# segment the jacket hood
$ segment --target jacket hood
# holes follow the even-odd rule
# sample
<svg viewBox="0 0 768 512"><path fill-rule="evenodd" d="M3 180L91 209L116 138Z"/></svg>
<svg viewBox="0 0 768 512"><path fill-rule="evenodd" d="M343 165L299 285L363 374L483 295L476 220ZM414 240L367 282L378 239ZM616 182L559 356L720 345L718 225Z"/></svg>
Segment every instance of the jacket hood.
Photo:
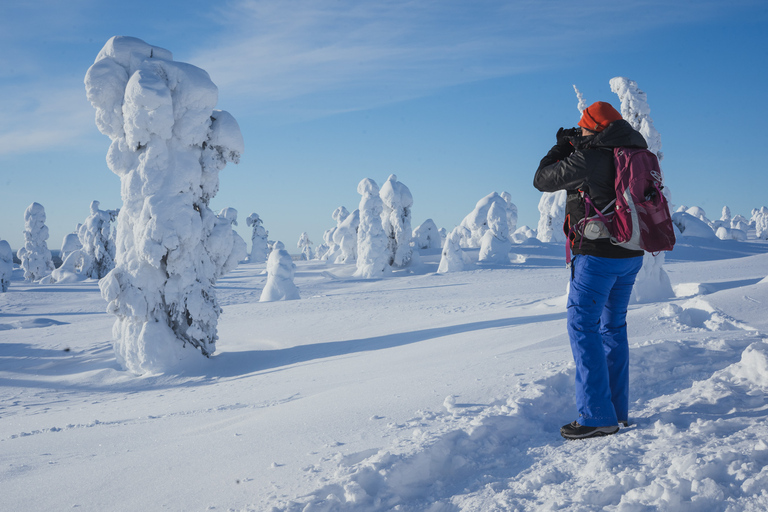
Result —
<svg viewBox="0 0 768 512"><path fill-rule="evenodd" d="M604 130L592 136L585 138L580 148L593 148L604 147L608 148L623 147L631 147L647 149L647 142L641 133L635 130L626 120L622 119L613 122Z"/></svg>

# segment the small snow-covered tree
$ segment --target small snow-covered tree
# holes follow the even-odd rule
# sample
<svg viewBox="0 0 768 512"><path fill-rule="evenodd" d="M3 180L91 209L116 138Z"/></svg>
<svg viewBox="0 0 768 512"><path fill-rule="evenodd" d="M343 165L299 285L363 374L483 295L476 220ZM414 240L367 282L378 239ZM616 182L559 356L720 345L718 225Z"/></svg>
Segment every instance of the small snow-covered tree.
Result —
<svg viewBox="0 0 768 512"><path fill-rule="evenodd" d="M383 209L383 204L379 194L379 188L374 180L367 178L359 182L357 190L362 197L359 208L358 251L355 276L366 278L383 277L389 270L390 254L388 250L388 238L382 226L381 217Z"/></svg>
<svg viewBox="0 0 768 512"><path fill-rule="evenodd" d="M576 94L578 101L577 108L580 114L588 107L587 103L583 95L576 86L577 85L573 85L574 90Z"/></svg>
<svg viewBox="0 0 768 512"><path fill-rule="evenodd" d="M652 121L646 93L640 90L636 82L625 77L616 77L610 80L610 86L612 91L617 94L621 102L621 115L632 127L643 135L650 151L657 155L659 162L663 159L662 147L660 134L655 128ZM649 302L674 296L670 281L663 267L665 259L665 253L661 252L656 255L646 252L644 256L643 266L636 279L632 297L633 302ZM671 205L671 192L665 185L663 192Z"/></svg>
<svg viewBox="0 0 768 512"><path fill-rule="evenodd" d="M106 159L110 170L120 177L123 205L118 216L116 244L116 266L100 283L102 294L108 303L108 310L117 317L113 330L117 361L133 373L160 372L195 353L207 356L214 353L220 309L214 286L220 276L237 264L239 247L231 223L212 212L209 203L218 191L220 171L230 162L238 163L244 145L238 124L229 113L214 109L219 92L205 71L192 65L174 61L171 52L130 37L113 37L103 47L85 76L86 93L95 110L97 128L112 140Z"/></svg>
<svg viewBox="0 0 768 512"><path fill-rule="evenodd" d="M238 224L237 222L238 212L235 208L229 207L225 207L219 212L218 217L228 220L232 226L237 226Z"/></svg>
<svg viewBox="0 0 768 512"><path fill-rule="evenodd" d="M736 229L744 231L748 231L750 226L750 221L745 217L741 215L737 215L732 218L730 222L730 226L732 229Z"/></svg>
<svg viewBox="0 0 768 512"><path fill-rule="evenodd" d="M380 190L380 197L383 203L382 220L382 225L388 239L388 248L390 255L390 265L399 268L405 267L411 262L413 251L411 244L412 231L411 224L411 211L413 200L411 193L407 186L398 181L396 175L392 173Z"/></svg>
<svg viewBox="0 0 768 512"><path fill-rule="evenodd" d="M302 260L312 260L312 251L311 247L312 243L309 238L308 233L303 232L300 237L297 243L297 248L300 249L301 255Z"/></svg>
<svg viewBox="0 0 768 512"><path fill-rule="evenodd" d="M49 274L55 268L46 241L49 236L48 228L45 224L46 218L45 209L41 204L34 202L25 210L24 216L25 226L24 235L25 243L17 252L17 256L21 262L21 266L24 271L24 278L30 281L36 281Z"/></svg>
<svg viewBox="0 0 768 512"><path fill-rule="evenodd" d="M442 253L440 262L438 268L438 273L443 273L463 271L469 262L468 257L463 251L461 246L462 238L462 232L464 228L457 226L447 236L442 248Z"/></svg>
<svg viewBox="0 0 768 512"><path fill-rule="evenodd" d="M268 241L268 233L263 226L263 222L257 213L252 213L246 220L247 226L252 228L252 246L251 251L248 257L248 262L256 262L260 263L266 261L270 252Z"/></svg>
<svg viewBox="0 0 768 512"><path fill-rule="evenodd" d="M424 250L442 247L442 238L438 229L437 226L432 219L427 219L413 231L412 237L414 246L415 248Z"/></svg>
<svg viewBox="0 0 768 512"><path fill-rule="evenodd" d="M294 282L295 270L295 266L289 253L286 251L283 243L278 241L274 245L267 262L267 282L260 297L260 302L267 302L283 300L293 300L300 299L299 291Z"/></svg>
<svg viewBox="0 0 768 512"><path fill-rule="evenodd" d="M347 218L350 215L348 211L343 205L335 209L331 217L336 221L336 226L324 232L323 239L328 248L320 259L335 262L340 255L340 247L338 243L334 241L334 235L341 225Z"/></svg>
<svg viewBox="0 0 768 512"><path fill-rule="evenodd" d="M545 192L540 199L538 207L540 214L537 232L537 239L542 242L551 242L564 243L566 240L566 236L563 231L563 226L565 218L565 207L567 196L567 192L563 190L551 193Z"/></svg>
<svg viewBox="0 0 768 512"><path fill-rule="evenodd" d="M81 273L89 278L100 279L106 276L115 266L116 246L111 224L117 217L120 210L109 210L103 211L99 209L100 201L93 201L90 205L90 214L78 229L78 237L82 248L83 260Z"/></svg>
<svg viewBox="0 0 768 512"><path fill-rule="evenodd" d="M520 244L525 242L530 239L535 239L537 235L536 231L526 225L522 225L510 237L513 242Z"/></svg>
<svg viewBox="0 0 768 512"><path fill-rule="evenodd" d="M356 261L358 248L358 232L360 221L360 214L359 210L355 210L350 214L346 215L334 231L332 240L335 247L337 247L335 263L350 263Z"/></svg>
<svg viewBox="0 0 768 512"><path fill-rule="evenodd" d="M237 226L238 211L230 206L221 210L216 217L213 229L209 238L210 245L218 249L211 252L211 256L220 276L233 270L239 265L240 261L247 257L247 245L240 235L231 226Z"/></svg>
<svg viewBox="0 0 768 512"><path fill-rule="evenodd" d="M488 212L493 204L497 204L507 212L508 218L512 216L514 210L514 221L516 224L517 208L501 195L496 192L492 192L478 201L473 210L464 218L460 224L461 229L457 234L461 236L461 247L472 248L480 247L482 239L488 229Z"/></svg>
<svg viewBox="0 0 768 512"><path fill-rule="evenodd" d="M507 221L506 209L502 207L497 203L493 203L490 208L487 215L489 228L483 236L479 256L479 261L486 263L509 263L509 253L511 249L511 243L509 237L509 231Z"/></svg>
<svg viewBox="0 0 768 512"><path fill-rule="evenodd" d="M510 235L517 229L518 211L517 207L511 200L511 193L504 191L501 195L502 199L507 203L506 208L507 224Z"/></svg>
<svg viewBox="0 0 768 512"><path fill-rule="evenodd" d="M0 240L0 292L7 292L8 288L9 288L13 270L13 254L9 243L4 240Z"/></svg>
<svg viewBox="0 0 768 512"><path fill-rule="evenodd" d="M60 257L62 261L66 260L67 256L70 254L81 250L83 246L79 239L78 233L76 232L67 234L63 239L61 248L60 253ZM78 227L78 231L79 231L81 225L79 223Z"/></svg>
<svg viewBox="0 0 768 512"><path fill-rule="evenodd" d="M759 209L753 209L752 212L752 219L751 219L755 226L756 238L759 239L764 239L768 240L768 207L763 206Z"/></svg>

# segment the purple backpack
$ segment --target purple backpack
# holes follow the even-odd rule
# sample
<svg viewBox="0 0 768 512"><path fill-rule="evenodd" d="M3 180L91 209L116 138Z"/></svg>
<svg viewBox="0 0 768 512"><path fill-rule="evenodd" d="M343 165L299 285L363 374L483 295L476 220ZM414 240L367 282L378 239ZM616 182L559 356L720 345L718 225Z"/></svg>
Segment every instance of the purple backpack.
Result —
<svg viewBox="0 0 768 512"><path fill-rule="evenodd" d="M575 227L584 237L590 239L610 237L613 243L628 249L643 250L653 253L672 250L675 243L674 230L667 201L661 191L663 187L661 170L656 155L646 149L619 147L613 149L616 172L615 185L616 199L601 211L595 208L588 196L584 193L585 207L585 218ZM590 209L594 209L595 214L590 217Z"/></svg>

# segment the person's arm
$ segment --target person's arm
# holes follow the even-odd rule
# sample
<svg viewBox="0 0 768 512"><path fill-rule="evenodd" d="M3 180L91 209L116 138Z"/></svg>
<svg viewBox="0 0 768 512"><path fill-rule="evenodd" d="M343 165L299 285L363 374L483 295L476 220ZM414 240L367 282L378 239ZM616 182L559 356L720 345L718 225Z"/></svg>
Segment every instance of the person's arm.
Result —
<svg viewBox="0 0 768 512"><path fill-rule="evenodd" d="M541 161L534 177L533 184L535 188L542 192L555 192L561 190L576 190L582 188L586 185L588 176L585 155L580 151L575 151L570 142L562 141L551 149Z"/></svg>

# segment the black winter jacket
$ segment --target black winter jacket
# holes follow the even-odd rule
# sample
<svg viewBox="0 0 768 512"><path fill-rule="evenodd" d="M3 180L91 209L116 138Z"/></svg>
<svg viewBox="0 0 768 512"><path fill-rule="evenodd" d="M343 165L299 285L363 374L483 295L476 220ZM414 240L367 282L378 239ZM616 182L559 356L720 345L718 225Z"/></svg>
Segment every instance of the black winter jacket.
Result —
<svg viewBox="0 0 768 512"><path fill-rule="evenodd" d="M615 171L613 147L647 148L647 144L642 134L632 128L626 120L619 120L612 123L602 132L587 137L577 136L554 146L542 160L535 175L533 184L539 191L546 192L567 191L566 212L564 230L567 235L571 227L585 217L585 204L579 190L587 193L596 207L602 209L615 199ZM571 237L573 253L612 258L624 258L642 256L644 251L634 251L612 244L609 239L583 239L579 233L572 233Z"/></svg>

